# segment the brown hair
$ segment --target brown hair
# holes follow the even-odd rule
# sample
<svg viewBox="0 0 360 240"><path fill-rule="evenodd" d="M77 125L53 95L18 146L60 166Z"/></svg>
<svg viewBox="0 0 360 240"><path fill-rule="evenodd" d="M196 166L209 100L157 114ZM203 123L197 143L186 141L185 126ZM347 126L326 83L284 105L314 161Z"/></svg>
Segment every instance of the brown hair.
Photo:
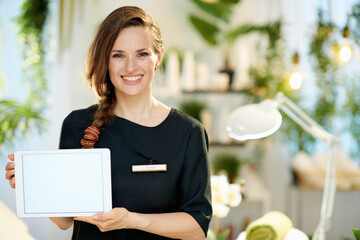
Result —
<svg viewBox="0 0 360 240"><path fill-rule="evenodd" d="M92 125L98 128L111 123L111 118L116 103L116 99L114 87L111 82L107 68L108 66L110 53L118 35L122 29L133 26L142 26L149 29L153 38L153 49L158 55L162 50L163 46L163 42L160 30L153 18L142 9L134 6L124 6L115 10L109 15L105 19L101 24L93 41L89 49L86 61L86 77L90 85L99 97L99 107L94 116L94 119Z"/></svg>

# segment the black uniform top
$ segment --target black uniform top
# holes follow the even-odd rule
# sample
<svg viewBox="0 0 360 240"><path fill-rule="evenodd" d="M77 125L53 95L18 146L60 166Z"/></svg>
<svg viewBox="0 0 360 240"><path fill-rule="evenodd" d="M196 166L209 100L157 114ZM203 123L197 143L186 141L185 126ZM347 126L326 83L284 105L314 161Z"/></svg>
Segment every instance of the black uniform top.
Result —
<svg viewBox="0 0 360 240"><path fill-rule="evenodd" d="M208 146L208 141L206 133L203 127L198 121L175 109L171 109L167 118L161 123L153 128L140 125L120 117L115 116L111 125L101 129L100 137L94 148L109 148L111 152L112 192L112 199L113 207L124 207L130 211L141 213L155 213L186 212L192 216L206 233L212 216L211 199L211 191L209 181L209 168L207 156ZM61 149L81 148L80 141L83 137L85 129L91 125L97 104L85 109L73 111L64 120L61 133L60 144ZM136 239L142 240L161 239L169 239L138 230L130 229L118 230L102 233L96 226L82 222L75 221L72 239L98 240L123 239L129 240ZM132 166L149 164L149 159L153 159L153 163L167 164L167 172L132 172Z"/></svg>

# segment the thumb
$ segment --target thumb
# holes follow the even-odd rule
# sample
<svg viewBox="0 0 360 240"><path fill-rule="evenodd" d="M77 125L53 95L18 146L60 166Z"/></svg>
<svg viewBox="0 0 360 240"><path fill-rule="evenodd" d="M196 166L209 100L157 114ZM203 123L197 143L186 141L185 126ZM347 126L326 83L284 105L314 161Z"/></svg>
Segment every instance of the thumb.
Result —
<svg viewBox="0 0 360 240"><path fill-rule="evenodd" d="M106 221L108 217L106 212L102 212L100 213L94 214L92 218L97 221Z"/></svg>

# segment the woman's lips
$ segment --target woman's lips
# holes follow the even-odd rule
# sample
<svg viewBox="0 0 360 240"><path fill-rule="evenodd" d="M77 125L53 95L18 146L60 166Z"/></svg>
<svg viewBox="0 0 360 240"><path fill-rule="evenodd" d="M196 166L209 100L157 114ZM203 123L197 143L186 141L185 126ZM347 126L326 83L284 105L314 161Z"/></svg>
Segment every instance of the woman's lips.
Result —
<svg viewBox="0 0 360 240"><path fill-rule="evenodd" d="M141 78L142 80L143 75L138 75L134 76L122 76L122 78L125 82L127 84L134 85L141 81Z"/></svg>

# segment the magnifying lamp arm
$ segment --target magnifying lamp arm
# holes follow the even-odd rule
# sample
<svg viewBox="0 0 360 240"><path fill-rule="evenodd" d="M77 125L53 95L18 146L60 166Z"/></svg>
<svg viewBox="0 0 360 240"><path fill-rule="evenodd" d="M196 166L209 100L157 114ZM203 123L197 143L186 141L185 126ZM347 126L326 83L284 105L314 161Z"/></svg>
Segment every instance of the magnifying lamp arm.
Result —
<svg viewBox="0 0 360 240"><path fill-rule="evenodd" d="M331 151L327 165L325 180L321 208L320 220L318 225L315 230L313 236L312 240L325 240L325 233L331 226L331 220L332 216L335 197L336 189L336 176L337 156L335 156L337 153L338 143L331 144Z"/></svg>
<svg viewBox="0 0 360 240"><path fill-rule="evenodd" d="M327 164L321 208L320 219L318 226L317 226L313 235L313 240L325 240L325 232L330 228L336 190L336 174L337 156L335 156L337 153L337 149L339 145L339 139L326 131L317 123L300 108L282 93L278 93L275 98L275 100L278 104L278 108L286 114L294 121L304 129L304 130L317 139L321 140L326 143L329 148L331 152Z"/></svg>
<svg viewBox="0 0 360 240"><path fill-rule="evenodd" d="M274 99L278 104L278 108L281 110L300 126L307 132L315 138L323 141L329 145L338 142L338 139L334 136L330 134L326 131L316 122L299 107L288 98L282 93L278 93Z"/></svg>

